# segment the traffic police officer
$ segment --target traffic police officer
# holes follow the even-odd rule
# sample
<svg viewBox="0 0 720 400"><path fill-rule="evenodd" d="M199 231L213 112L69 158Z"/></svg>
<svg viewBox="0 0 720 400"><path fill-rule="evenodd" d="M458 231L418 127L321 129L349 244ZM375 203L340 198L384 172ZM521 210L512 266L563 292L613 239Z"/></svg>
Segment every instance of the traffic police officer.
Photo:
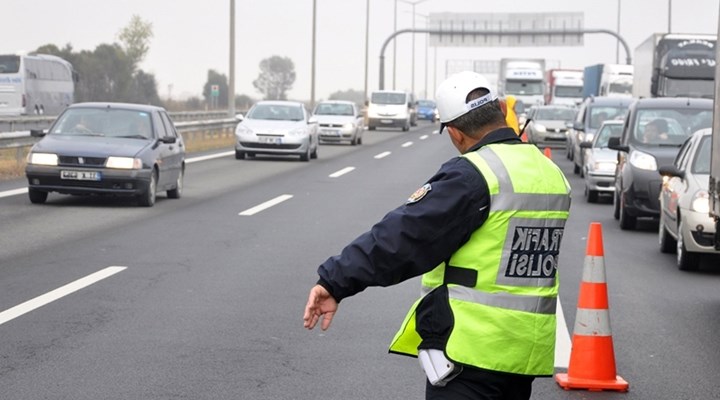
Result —
<svg viewBox="0 0 720 400"><path fill-rule="evenodd" d="M529 399L533 379L538 376L550 376L554 373L555 313L558 290L557 262L564 226L569 214L570 192L568 182L558 167L533 145L522 142L514 131L507 126L495 92L480 74L463 72L449 77L438 89L436 97L441 123L461 155L449 161L401 206L390 212L368 232L360 236L342 250L341 254L330 258L318 268L319 282L311 289L304 315L304 326L311 330L322 318L321 329L328 329L341 300L372 286L388 286L421 275L423 296L412 307L390 347L390 352L418 357L428 377L426 399Z"/></svg>

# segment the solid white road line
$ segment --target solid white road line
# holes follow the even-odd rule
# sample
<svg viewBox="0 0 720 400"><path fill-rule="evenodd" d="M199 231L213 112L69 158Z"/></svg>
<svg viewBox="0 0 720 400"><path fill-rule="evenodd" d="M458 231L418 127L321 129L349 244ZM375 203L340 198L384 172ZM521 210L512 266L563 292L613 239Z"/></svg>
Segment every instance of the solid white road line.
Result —
<svg viewBox="0 0 720 400"><path fill-rule="evenodd" d="M283 202L293 197L294 195L284 194L263 203L259 205L239 213L239 215L244 216L251 216L271 207Z"/></svg>
<svg viewBox="0 0 720 400"><path fill-rule="evenodd" d="M347 167L340 170L329 175L330 178L336 178L348 173L354 170L356 168L354 167Z"/></svg>
<svg viewBox="0 0 720 400"><path fill-rule="evenodd" d="M424 140L428 138L430 136L426 135L423 135L419 137L420 140Z"/></svg>
<svg viewBox="0 0 720 400"><path fill-rule="evenodd" d="M568 368L569 364L571 348L572 344L567 325L561 305L559 296L557 300L556 319L557 323L556 328L555 363L555 367L562 368Z"/></svg>
<svg viewBox="0 0 720 400"><path fill-rule="evenodd" d="M404 143L400 146L404 148L414 145L413 144L413 142L411 141L409 141Z"/></svg>
<svg viewBox="0 0 720 400"><path fill-rule="evenodd" d="M24 194L28 192L28 188L21 188L17 189L9 190L1 192L0 193L0 198L8 197L16 195Z"/></svg>
<svg viewBox="0 0 720 400"><path fill-rule="evenodd" d="M435 130L431 133L434 135L439 134L439 130Z"/></svg>
<svg viewBox="0 0 720 400"><path fill-rule="evenodd" d="M212 154L190 158L189 158L185 160L186 164L189 164L202 161L230 156L235 154L235 151L228 151L226 152Z"/></svg>
<svg viewBox="0 0 720 400"><path fill-rule="evenodd" d="M385 152L381 153L374 156L375 159L381 159L391 154L390 150Z"/></svg>
<svg viewBox="0 0 720 400"><path fill-rule="evenodd" d="M113 275L126 269L128 267L118 266L111 266L104 269L42 295L0 313L0 325L34 310L95 283Z"/></svg>

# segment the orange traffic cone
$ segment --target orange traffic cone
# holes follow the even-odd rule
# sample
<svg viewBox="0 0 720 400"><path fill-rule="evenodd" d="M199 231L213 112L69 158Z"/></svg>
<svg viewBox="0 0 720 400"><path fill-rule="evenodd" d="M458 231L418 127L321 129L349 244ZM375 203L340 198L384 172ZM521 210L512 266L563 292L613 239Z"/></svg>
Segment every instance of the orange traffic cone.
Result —
<svg viewBox="0 0 720 400"><path fill-rule="evenodd" d="M551 150L549 147L545 147L543 151L544 154L547 158L552 159L552 155Z"/></svg>
<svg viewBox="0 0 720 400"><path fill-rule="evenodd" d="M616 375L616 369L609 315L601 223L593 222L590 226L588 235L586 253L572 341L572 346L568 372L555 374L555 380L564 389L585 389L593 391L609 390L628 391L629 384L621 377Z"/></svg>

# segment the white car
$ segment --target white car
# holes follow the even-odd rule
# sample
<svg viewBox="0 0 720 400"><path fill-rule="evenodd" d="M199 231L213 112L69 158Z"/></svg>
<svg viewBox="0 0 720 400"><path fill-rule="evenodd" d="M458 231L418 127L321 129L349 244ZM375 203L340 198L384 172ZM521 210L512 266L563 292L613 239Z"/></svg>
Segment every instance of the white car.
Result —
<svg viewBox="0 0 720 400"><path fill-rule="evenodd" d="M615 173L617 166L617 151L608 148L608 142L611 137L620 137L622 132L623 124L623 120L610 120L603 122L591 142L584 142L580 143L580 147L584 154L584 164L582 173L585 183L585 196L588 202L593 203L597 202L600 194L613 194L615 189Z"/></svg>
<svg viewBox="0 0 720 400"><path fill-rule="evenodd" d="M362 137L364 130L364 119L354 102L349 101L334 100L319 102L316 106L313 113L313 117L318 120L320 140L324 142L342 142L346 141L353 145L362 144Z"/></svg>
<svg viewBox="0 0 720 400"><path fill-rule="evenodd" d="M235 157L242 160L246 157L253 157L257 154L288 155L299 155L302 161L307 161L318 156L319 139L317 119L311 117L302 103L289 101L260 101L251 108L245 117L241 115L236 116L240 121L236 128Z"/></svg>
<svg viewBox="0 0 720 400"><path fill-rule="evenodd" d="M664 178L660 196L659 244L661 252L668 253L677 252L677 267L682 270L694 270L698 268L703 254L720 254L714 247L715 224L713 219L709 214L709 182L711 151L711 129L703 129L696 132L685 142L672 165L660 166L659 171Z"/></svg>

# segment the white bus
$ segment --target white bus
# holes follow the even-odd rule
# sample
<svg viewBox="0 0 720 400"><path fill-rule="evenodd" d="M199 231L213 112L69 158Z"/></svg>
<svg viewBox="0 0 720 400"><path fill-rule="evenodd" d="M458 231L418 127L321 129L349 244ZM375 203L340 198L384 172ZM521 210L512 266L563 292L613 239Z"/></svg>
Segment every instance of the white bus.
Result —
<svg viewBox="0 0 720 400"><path fill-rule="evenodd" d="M0 55L0 114L9 116L41 114L58 115L64 108L73 103L74 95L74 85L77 76L70 63L59 57L48 55Z"/></svg>

